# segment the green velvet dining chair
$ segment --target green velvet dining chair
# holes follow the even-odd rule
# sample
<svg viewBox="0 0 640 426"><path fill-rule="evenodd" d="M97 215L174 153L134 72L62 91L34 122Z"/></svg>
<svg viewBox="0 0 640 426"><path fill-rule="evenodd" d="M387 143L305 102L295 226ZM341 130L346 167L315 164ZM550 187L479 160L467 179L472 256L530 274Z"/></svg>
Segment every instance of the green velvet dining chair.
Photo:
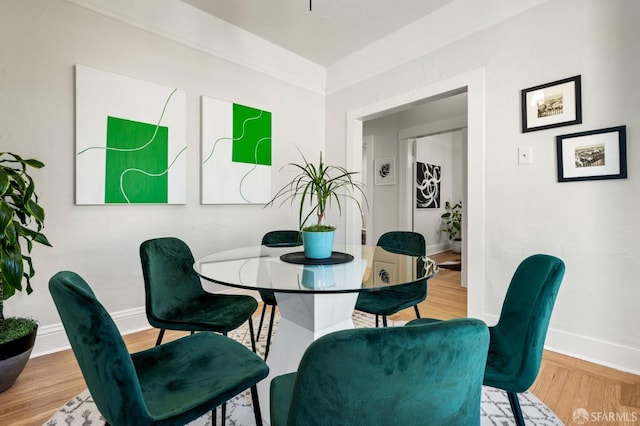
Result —
<svg viewBox="0 0 640 426"><path fill-rule="evenodd" d="M215 407L250 388L256 423L262 426L262 421L256 384L268 375L269 368L260 357L240 343L219 334L204 332L188 335L168 343L130 354L115 323L84 279L74 272L62 271L50 278L49 289L90 393L100 413L111 426L160 425L183 425L200 417L211 411L215 422Z"/></svg>
<svg viewBox="0 0 640 426"><path fill-rule="evenodd" d="M198 331L210 331L220 333L226 336L229 332L241 326L244 322L248 323L252 347L255 353L255 342L253 325L251 319L258 306L257 302L253 297L245 295L233 295L209 293L203 289L200 278L193 269L194 258L190 249L184 241L173 237L165 237L147 240L140 245L140 255L145 287L145 302L147 319L152 326L160 329L156 345L161 343L165 330Z"/></svg>
<svg viewBox="0 0 640 426"><path fill-rule="evenodd" d="M455 319L416 327L361 328L339 331L323 336L312 343L305 352L296 372L275 377L270 384L270 410L271 426L358 425L376 426L401 425L432 425L436 426L453 424L471 426L480 424L482 383L489 339L488 327L478 319Z"/></svg>
<svg viewBox="0 0 640 426"><path fill-rule="evenodd" d="M270 247L294 247L302 245L301 232L294 230L278 230L266 232L262 239L261 244ZM270 317L268 327L267 336L264 359L266 360L268 356L272 334L275 315L275 310L277 303L274 292L267 290L259 290L260 296L263 302L263 306L256 336L256 341L259 341L260 335L264 320L267 306L271 307Z"/></svg>
<svg viewBox="0 0 640 426"><path fill-rule="evenodd" d="M383 326L387 327L387 317L413 305L417 318L421 318L418 304L427 298L427 283L426 278L413 283L382 290L362 292L359 293L355 309L364 312L375 315L376 328L379 323L379 317L382 316ZM407 254L415 256L426 256L426 244L424 236L420 233L409 231L391 231L380 236L376 245L392 253ZM418 259L417 268L424 267L424 263Z"/></svg>
<svg viewBox="0 0 640 426"><path fill-rule="evenodd" d="M565 266L562 260L553 256L542 254L536 254L526 258L520 263L511 279L502 307L498 323L490 328L490 343L483 384L506 391L517 426L525 425L517 394L526 391L533 383L537 377L543 355L544 343L557 294L565 272ZM424 325L438 320L424 318L411 321L406 325Z"/></svg>

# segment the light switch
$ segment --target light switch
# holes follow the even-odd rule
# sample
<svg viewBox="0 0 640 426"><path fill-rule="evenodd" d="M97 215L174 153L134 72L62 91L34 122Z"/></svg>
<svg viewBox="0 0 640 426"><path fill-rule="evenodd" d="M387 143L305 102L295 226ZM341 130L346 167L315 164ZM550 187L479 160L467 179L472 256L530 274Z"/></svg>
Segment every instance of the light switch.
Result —
<svg viewBox="0 0 640 426"><path fill-rule="evenodd" d="M519 147L518 150L518 164L532 164L533 160L532 151L533 153L532 147L530 146L528 147Z"/></svg>

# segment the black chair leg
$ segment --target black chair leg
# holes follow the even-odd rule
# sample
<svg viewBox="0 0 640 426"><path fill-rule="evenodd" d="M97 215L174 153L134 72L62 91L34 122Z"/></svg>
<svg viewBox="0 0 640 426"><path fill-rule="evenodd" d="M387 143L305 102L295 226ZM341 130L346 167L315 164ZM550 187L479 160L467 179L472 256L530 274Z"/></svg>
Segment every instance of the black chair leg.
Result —
<svg viewBox="0 0 640 426"><path fill-rule="evenodd" d="M254 330L252 322L252 318L249 318L248 320L249 328L251 343L252 350L255 354L256 352L256 343L255 339Z"/></svg>
<svg viewBox="0 0 640 426"><path fill-rule="evenodd" d="M525 424L521 409L518 398L517 393L507 392L508 397L514 416L515 421L517 426L524 426Z"/></svg>
<svg viewBox="0 0 640 426"><path fill-rule="evenodd" d="M378 328L379 328L379 315L376 314L375 317L375 327Z"/></svg>
<svg viewBox="0 0 640 426"><path fill-rule="evenodd" d="M263 424L262 421L261 411L258 397L257 388L255 385L251 387L251 393L252 401L256 423L256 425L260 426Z"/></svg>
<svg viewBox="0 0 640 426"><path fill-rule="evenodd" d="M258 328L256 336L256 341L259 341L262 327L265 316L267 304L263 302L263 306L260 319Z"/></svg>
<svg viewBox="0 0 640 426"><path fill-rule="evenodd" d="M419 313L418 305L414 305L415 313L416 311L416 316L418 319L421 318L420 311Z"/></svg>
<svg viewBox="0 0 640 426"><path fill-rule="evenodd" d="M161 342L163 338L165 331L165 329L160 329L160 331L157 339L155 345L156 346L160 345Z"/></svg>
<svg viewBox="0 0 640 426"><path fill-rule="evenodd" d="M386 315L382 315L383 325L383 327L387 327L387 317Z"/></svg>
<svg viewBox="0 0 640 426"><path fill-rule="evenodd" d="M269 352L272 334L273 325L275 316L275 306L272 306L269 325L265 351L264 360L266 361Z"/></svg>
<svg viewBox="0 0 640 426"><path fill-rule="evenodd" d="M221 422L222 426L224 426L226 421L226 402L222 404L221 411Z"/></svg>
<svg viewBox="0 0 640 426"><path fill-rule="evenodd" d="M212 417L212 426L216 426L217 422L217 407L214 407L211 413Z"/></svg>

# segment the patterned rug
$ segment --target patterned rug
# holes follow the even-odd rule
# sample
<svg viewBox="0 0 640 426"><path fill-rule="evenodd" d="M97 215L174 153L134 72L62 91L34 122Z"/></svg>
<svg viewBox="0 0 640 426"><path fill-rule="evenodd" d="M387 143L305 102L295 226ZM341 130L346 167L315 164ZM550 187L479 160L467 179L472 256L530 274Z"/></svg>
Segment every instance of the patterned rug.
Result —
<svg viewBox="0 0 640 426"><path fill-rule="evenodd" d="M461 261L459 260L451 260L453 261L448 261L439 263L438 266L439 268L446 269L454 271L461 271Z"/></svg>
<svg viewBox="0 0 640 426"><path fill-rule="evenodd" d="M42 426L103 426L105 421L98 411L89 392L86 390L70 400ZM515 424L506 393L498 389L483 387L481 406L481 426L510 426ZM552 411L530 392L518 394L525 422L529 426L554 426L563 424ZM248 391L235 397L227 403L226 424L233 426L254 426L255 422L250 395ZM355 311L353 318L355 327L365 327L374 325L373 316ZM250 347L248 329L246 326L228 335ZM200 418L188 424L188 426L205 426L212 425L210 412ZM259 353L264 354L266 336L262 337L267 327L263 324L263 332L257 346ZM402 326L404 322L390 322L390 325ZM221 424L220 413L218 408L217 413L217 424ZM276 315L274 331L278 323L278 315ZM258 317L254 322L254 327L258 328Z"/></svg>

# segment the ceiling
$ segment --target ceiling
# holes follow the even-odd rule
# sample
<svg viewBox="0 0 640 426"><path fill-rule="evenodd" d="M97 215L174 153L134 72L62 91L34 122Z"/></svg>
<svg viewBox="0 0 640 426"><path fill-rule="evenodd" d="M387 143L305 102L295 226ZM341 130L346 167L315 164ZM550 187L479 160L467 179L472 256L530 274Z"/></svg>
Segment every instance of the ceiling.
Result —
<svg viewBox="0 0 640 426"><path fill-rule="evenodd" d="M328 66L351 54L420 19L454 0L312 0L312 11L309 10L311 0L182 0L182 1L232 24L320 65Z"/></svg>

